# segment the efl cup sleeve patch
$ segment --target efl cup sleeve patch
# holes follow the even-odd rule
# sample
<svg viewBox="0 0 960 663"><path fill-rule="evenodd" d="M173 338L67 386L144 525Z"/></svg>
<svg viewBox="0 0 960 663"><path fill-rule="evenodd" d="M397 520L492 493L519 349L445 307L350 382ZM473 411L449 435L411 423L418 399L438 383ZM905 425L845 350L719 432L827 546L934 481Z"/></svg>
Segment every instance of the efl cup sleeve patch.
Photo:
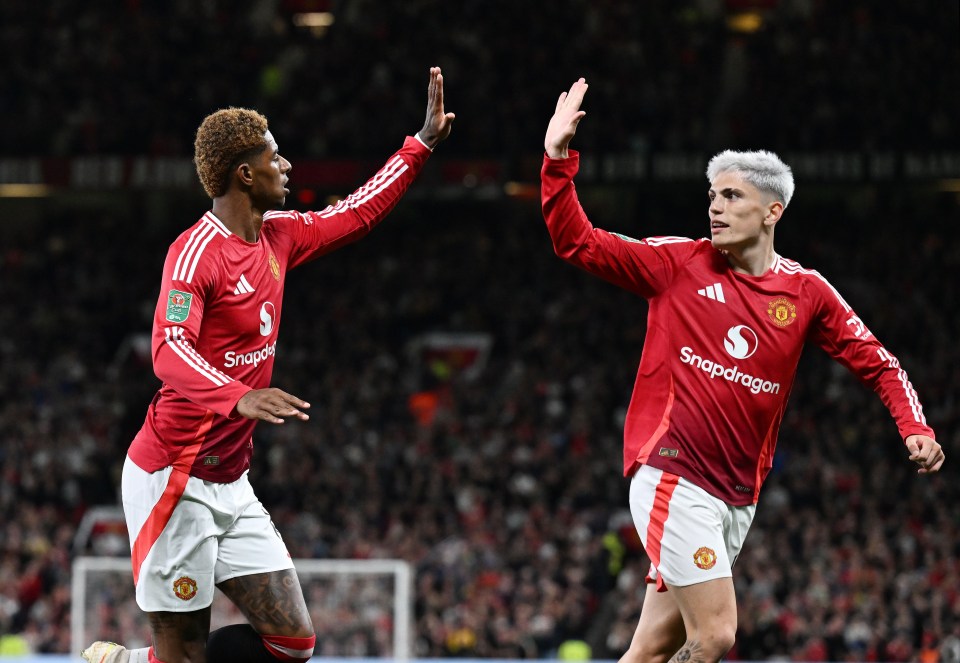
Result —
<svg viewBox="0 0 960 663"><path fill-rule="evenodd" d="M192 302L193 294L171 289L168 295L165 319L170 322L179 323L183 323L188 318Z"/></svg>

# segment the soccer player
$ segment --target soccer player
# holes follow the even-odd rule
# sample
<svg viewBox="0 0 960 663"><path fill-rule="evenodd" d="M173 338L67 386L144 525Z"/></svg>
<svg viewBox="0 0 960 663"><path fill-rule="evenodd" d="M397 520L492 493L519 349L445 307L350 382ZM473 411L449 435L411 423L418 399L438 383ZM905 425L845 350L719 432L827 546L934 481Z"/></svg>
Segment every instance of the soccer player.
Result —
<svg viewBox="0 0 960 663"><path fill-rule="evenodd" d="M307 401L270 385L275 357L286 271L366 235L395 205L414 180L435 146L450 134L455 114L445 112L441 69L430 68L425 123L367 184L342 201L319 212L282 211L292 164L282 156L264 117L255 111L233 108L213 112L197 129L194 160L200 180L213 202L212 209L173 243L166 257L153 331L153 368L163 384L149 406L145 423L129 448L122 476L122 499L131 542L137 605L149 615L154 646L136 651L102 641L89 646L81 655L92 663L170 663L302 661L312 657L315 632L288 549L247 481L256 422L282 425L288 419L307 421ZM228 626L209 634L210 608L216 586L238 606L250 624Z"/></svg>
<svg viewBox="0 0 960 663"><path fill-rule="evenodd" d="M778 432L803 345L809 338L876 391L890 412L921 475L938 472L945 458L905 372L833 287L821 275L775 253L774 230L794 192L791 169L771 152L720 152L708 163L710 239L655 237L637 240L593 227L578 201L573 182L579 164L578 153L567 148L585 112L579 109L588 86L582 77L560 96L545 135L545 156L542 168L542 210L557 255L571 263L645 298L649 303L647 334L624 430L624 474L630 478L630 509L651 564L643 609L632 642L621 661L718 661L733 646L737 625L737 609L731 571L751 523L762 484L771 467Z"/></svg>

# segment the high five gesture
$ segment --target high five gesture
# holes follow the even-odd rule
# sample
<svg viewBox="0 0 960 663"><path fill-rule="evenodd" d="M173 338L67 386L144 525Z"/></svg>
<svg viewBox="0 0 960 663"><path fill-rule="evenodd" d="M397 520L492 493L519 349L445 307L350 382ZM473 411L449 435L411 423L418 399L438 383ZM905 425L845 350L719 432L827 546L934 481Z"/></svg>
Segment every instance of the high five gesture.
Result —
<svg viewBox="0 0 960 663"><path fill-rule="evenodd" d="M431 150L441 141L448 137L452 129L452 124L455 118L455 113L444 113L443 76L439 67L431 67L430 72L430 78L428 88L428 96L425 123L423 127L419 132L419 137Z"/></svg>
<svg viewBox="0 0 960 663"><path fill-rule="evenodd" d="M561 94L556 105L555 113L548 124L544 144L547 156L551 158L566 158L568 154L568 146L575 133L579 122L586 113L580 109L585 93L589 87L581 76L571 87L569 91Z"/></svg>

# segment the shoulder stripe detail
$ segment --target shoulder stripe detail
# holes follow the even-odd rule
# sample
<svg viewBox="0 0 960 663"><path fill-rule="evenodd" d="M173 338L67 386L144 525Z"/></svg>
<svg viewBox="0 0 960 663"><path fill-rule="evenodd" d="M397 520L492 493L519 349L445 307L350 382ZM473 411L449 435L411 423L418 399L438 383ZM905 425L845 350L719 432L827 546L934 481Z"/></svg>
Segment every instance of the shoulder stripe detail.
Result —
<svg viewBox="0 0 960 663"><path fill-rule="evenodd" d="M685 237L669 236L660 236L656 237L649 237L644 239L643 242L650 246L657 246L669 244L688 242L693 242L694 240Z"/></svg>
<svg viewBox="0 0 960 663"><path fill-rule="evenodd" d="M927 424L917 393L908 378L906 373L900 365L899 360L890 353L884 348L881 347L876 349L878 355L889 367L897 370L897 376L907 396L915 421L920 424L926 426Z"/></svg>
<svg viewBox="0 0 960 663"><path fill-rule="evenodd" d="M214 232L209 232L200 244L198 249L195 253L188 272L187 271L185 282L189 284L192 280L194 274L204 250L217 233L215 229Z"/></svg>
<svg viewBox="0 0 960 663"><path fill-rule="evenodd" d="M184 260L188 260L193 251L198 238L202 238L203 234L208 231L209 227L206 223L201 223L196 226L179 254L173 270L172 279L177 280L181 280L182 267Z"/></svg>
<svg viewBox="0 0 960 663"><path fill-rule="evenodd" d="M182 327L174 326L165 329L165 341L170 347L183 361L197 372L208 379L216 386L222 386L234 380L208 363L184 337Z"/></svg>
<svg viewBox="0 0 960 663"><path fill-rule="evenodd" d="M193 233L179 256L172 276L172 280L180 280L191 283L201 256L207 245L215 236L220 235L225 237L229 235L223 228L222 224L218 225L205 216L197 231Z"/></svg>
<svg viewBox="0 0 960 663"><path fill-rule="evenodd" d="M263 213L263 219L266 220L280 216L290 216L294 215L294 211L284 210L271 210Z"/></svg>
<svg viewBox="0 0 960 663"><path fill-rule="evenodd" d="M332 207L328 208L318 215L323 219L343 212L349 208L355 208L363 204L392 184L402 174L410 167L398 155L383 167L374 177L358 190Z"/></svg>
<svg viewBox="0 0 960 663"><path fill-rule="evenodd" d="M204 218L218 228L223 235L229 236L230 232L222 222L211 212L213 211L208 211L204 216Z"/></svg>
<svg viewBox="0 0 960 663"><path fill-rule="evenodd" d="M794 275L806 275L814 277L823 282L834 295L846 312L850 312L853 310L832 284L821 274L818 271L804 268L794 261L787 259L779 258L779 255L775 264L774 271L785 274Z"/></svg>
<svg viewBox="0 0 960 663"><path fill-rule="evenodd" d="M852 309L840 294L829 281L818 272L814 270L811 270L812 275L819 279L830 289L846 312L851 313Z"/></svg>
<svg viewBox="0 0 960 663"><path fill-rule="evenodd" d="M265 222L277 219L287 219L301 222L305 225L312 225L314 222L311 216L292 210L275 210L270 212L264 213L263 218Z"/></svg>

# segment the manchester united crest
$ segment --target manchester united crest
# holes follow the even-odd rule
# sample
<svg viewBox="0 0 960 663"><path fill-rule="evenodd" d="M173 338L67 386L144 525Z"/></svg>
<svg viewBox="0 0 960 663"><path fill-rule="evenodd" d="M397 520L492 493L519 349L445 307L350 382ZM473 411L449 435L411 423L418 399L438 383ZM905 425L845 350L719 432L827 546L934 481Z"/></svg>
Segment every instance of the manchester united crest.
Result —
<svg viewBox="0 0 960 663"><path fill-rule="evenodd" d="M711 549L707 547L700 547L693 555L694 562L699 569L708 570L715 566L717 559L716 553Z"/></svg>
<svg viewBox="0 0 960 663"><path fill-rule="evenodd" d="M769 302L767 311L770 318L773 323L780 327L785 327L793 323L797 319L796 306L790 300L784 297L779 297Z"/></svg>
<svg viewBox="0 0 960 663"><path fill-rule="evenodd" d="M173 590L175 595L182 600L187 601L195 597L198 589L196 581L187 576L182 576L173 582Z"/></svg>
<svg viewBox="0 0 960 663"><path fill-rule="evenodd" d="M280 266L278 261L276 257L271 253L268 260L269 266L272 274L275 279L279 281L280 277Z"/></svg>

